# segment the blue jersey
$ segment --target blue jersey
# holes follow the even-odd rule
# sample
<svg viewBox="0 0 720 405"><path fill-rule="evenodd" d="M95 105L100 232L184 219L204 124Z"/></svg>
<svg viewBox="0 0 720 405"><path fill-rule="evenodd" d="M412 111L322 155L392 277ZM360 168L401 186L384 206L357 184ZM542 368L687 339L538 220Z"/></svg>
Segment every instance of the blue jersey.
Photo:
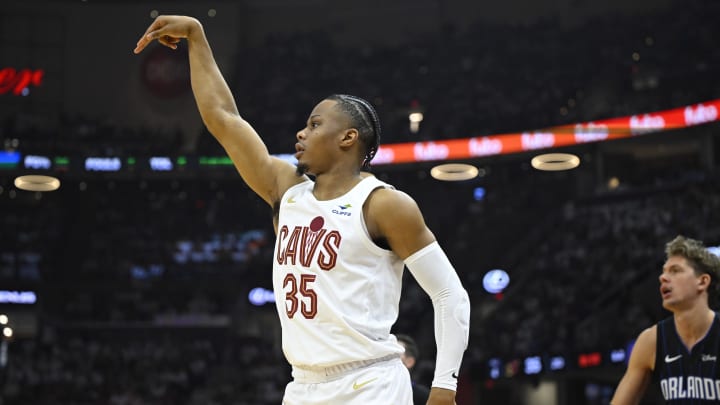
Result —
<svg viewBox="0 0 720 405"><path fill-rule="evenodd" d="M720 354L720 320L717 313L707 334L689 351L680 338L676 330L673 316L667 318L657 324L657 338L654 377L659 383L662 394L667 404L699 404L720 403L720 367L718 367L718 358Z"/></svg>

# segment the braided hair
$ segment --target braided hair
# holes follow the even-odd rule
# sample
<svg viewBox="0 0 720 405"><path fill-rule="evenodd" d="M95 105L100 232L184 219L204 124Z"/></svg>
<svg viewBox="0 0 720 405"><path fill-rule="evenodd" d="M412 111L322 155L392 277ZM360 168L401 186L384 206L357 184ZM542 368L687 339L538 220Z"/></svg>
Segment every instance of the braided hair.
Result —
<svg viewBox="0 0 720 405"><path fill-rule="evenodd" d="M381 132L380 122L376 110L368 101L356 96L341 94L333 94L325 99L336 101L337 107L349 117L352 126L358 130L359 138L365 146L366 150L362 164L362 170L370 170L370 163L376 154L379 147Z"/></svg>

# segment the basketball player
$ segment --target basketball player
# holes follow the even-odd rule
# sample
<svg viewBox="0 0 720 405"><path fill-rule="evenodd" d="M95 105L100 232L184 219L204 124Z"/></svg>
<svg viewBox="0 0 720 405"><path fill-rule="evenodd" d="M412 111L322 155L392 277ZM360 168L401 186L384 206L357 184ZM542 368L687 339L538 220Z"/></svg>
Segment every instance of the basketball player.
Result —
<svg viewBox="0 0 720 405"><path fill-rule="evenodd" d="M414 380L412 378L412 373L413 369L416 365L419 358L419 350L417 344L413 338L404 334L396 334L396 337L399 343L403 346L405 350L401 356L401 360L411 374L413 398L413 403L421 405L426 404L429 393L429 389L425 385L419 384Z"/></svg>
<svg viewBox="0 0 720 405"><path fill-rule="evenodd" d="M678 236L666 245L667 259L659 278L663 307L672 312L672 316L643 331L639 336L632 352L626 372L619 384L612 400L612 405L639 404L652 377L658 382L663 396L668 404L699 404L720 403L720 365L718 361L720 354L720 318L709 306L715 304L718 294L718 278L720 274L720 259L708 251L700 241Z"/></svg>
<svg viewBox="0 0 720 405"><path fill-rule="evenodd" d="M344 95L329 96L314 107L304 128L296 134L296 166L271 156L258 134L239 114L233 97L215 61L201 24L195 18L180 16L159 16L149 27L137 44L135 53L140 53L153 39L174 50L183 37L187 40L193 92L204 123L227 152L244 181L273 208L277 239L273 265L273 285L282 328L283 351L292 368L293 379L285 389L283 405L343 404L348 405L386 404L412 404L411 382L408 371L399 359L403 349L390 332L398 314L403 267L407 267L431 298L434 306L437 352L436 369L427 405L454 404L459 368L468 340L470 307L468 297L454 269L427 226L415 200L364 172L379 147L380 125L374 108L362 98Z"/></svg>

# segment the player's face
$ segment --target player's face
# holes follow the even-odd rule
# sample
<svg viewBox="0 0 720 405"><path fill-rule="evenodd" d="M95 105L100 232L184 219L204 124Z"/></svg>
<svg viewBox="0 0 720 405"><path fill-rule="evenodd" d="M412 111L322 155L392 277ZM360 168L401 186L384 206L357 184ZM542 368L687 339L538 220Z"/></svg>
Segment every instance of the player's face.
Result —
<svg viewBox="0 0 720 405"><path fill-rule="evenodd" d="M295 156L298 161L298 173L306 173L316 174L323 171L333 160L335 156L333 145L337 145L335 141L342 132L347 129L347 118L338 109L334 108L337 102L333 100L323 100L313 110L308 118L305 128L301 129L297 134L296 152Z"/></svg>
<svg viewBox="0 0 720 405"><path fill-rule="evenodd" d="M401 359L402 363L407 367L405 368L411 369L414 365L414 358L406 355L406 352L402 352L404 353L401 353ZM405 347L404 343L399 343L403 346L404 349Z"/></svg>
<svg viewBox="0 0 720 405"><path fill-rule="evenodd" d="M660 291L663 303L663 307L669 310L689 308L698 300L706 289L709 282L709 276L706 274L697 275L695 271L689 264L685 258L681 256L671 256L664 264L662 273L659 278L660 284Z"/></svg>

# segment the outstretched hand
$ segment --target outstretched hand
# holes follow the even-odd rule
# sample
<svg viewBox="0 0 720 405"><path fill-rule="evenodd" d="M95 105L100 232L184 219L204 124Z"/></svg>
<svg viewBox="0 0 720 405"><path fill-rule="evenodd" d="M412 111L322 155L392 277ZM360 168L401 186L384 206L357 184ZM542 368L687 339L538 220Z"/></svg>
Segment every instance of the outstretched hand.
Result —
<svg viewBox="0 0 720 405"><path fill-rule="evenodd" d="M194 30L201 28L199 21L195 18L183 16L158 16L148 28L143 35L138 41L134 50L135 55L139 53L151 42L156 39L163 45L173 49L177 49L177 45L181 39L190 37Z"/></svg>

